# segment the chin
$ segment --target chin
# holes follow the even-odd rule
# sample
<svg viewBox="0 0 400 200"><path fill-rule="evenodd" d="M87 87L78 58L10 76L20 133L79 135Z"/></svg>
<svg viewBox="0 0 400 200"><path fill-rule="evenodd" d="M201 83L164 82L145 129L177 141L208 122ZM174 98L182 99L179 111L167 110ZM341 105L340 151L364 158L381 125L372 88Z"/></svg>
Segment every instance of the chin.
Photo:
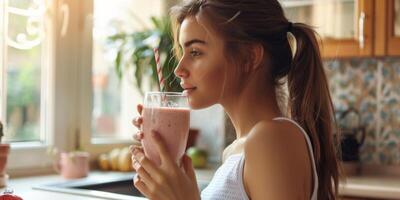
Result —
<svg viewBox="0 0 400 200"><path fill-rule="evenodd" d="M195 110L207 108L216 104L218 102L213 102L205 100L203 100L192 98L189 97L189 104L190 108Z"/></svg>

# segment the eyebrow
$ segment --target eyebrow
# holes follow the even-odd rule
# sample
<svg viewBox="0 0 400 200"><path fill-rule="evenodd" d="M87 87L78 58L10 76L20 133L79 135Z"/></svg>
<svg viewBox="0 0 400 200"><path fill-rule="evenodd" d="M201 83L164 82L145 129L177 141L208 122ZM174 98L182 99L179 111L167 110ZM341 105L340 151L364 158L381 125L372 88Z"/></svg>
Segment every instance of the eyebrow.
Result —
<svg viewBox="0 0 400 200"><path fill-rule="evenodd" d="M188 47L195 43L204 44L204 45L207 44L205 41L197 39L193 39L193 40L188 41L184 43L184 47Z"/></svg>

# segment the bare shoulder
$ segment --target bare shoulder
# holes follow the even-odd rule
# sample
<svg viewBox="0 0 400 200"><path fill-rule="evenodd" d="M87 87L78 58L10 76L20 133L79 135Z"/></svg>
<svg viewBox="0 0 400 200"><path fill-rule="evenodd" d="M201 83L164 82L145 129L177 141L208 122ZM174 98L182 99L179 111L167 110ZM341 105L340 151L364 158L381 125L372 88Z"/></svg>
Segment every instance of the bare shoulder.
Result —
<svg viewBox="0 0 400 200"><path fill-rule="evenodd" d="M274 121L261 121L254 126L247 137L244 149L246 160L251 161L257 161L258 165L262 165L262 161L269 163L274 163L275 166L284 165L288 165L306 163L304 158L308 158L308 149L305 137L300 128L291 122L284 120Z"/></svg>
<svg viewBox="0 0 400 200"><path fill-rule="evenodd" d="M244 180L246 190L252 199L261 199L266 197L274 199L307 199L311 185L311 168L306 141L304 135L296 125L286 120L281 120L277 121L263 121L256 124L252 129L247 138L244 149L245 157Z"/></svg>
<svg viewBox="0 0 400 200"><path fill-rule="evenodd" d="M259 147L262 148L270 148L276 145L270 146L267 144L277 144L275 143L284 144L288 144L293 142L298 143L299 141L304 139L303 133L301 131L296 125L288 121L284 120L277 120L273 121L262 121L256 124L251 130L247 138L246 143L247 148L251 148L251 149Z"/></svg>

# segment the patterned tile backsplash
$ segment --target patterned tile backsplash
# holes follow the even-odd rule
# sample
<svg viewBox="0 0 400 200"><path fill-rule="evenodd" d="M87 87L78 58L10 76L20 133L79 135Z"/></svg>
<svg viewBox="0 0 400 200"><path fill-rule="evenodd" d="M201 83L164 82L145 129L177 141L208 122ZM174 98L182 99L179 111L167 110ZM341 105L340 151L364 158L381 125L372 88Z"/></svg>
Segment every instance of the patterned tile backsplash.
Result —
<svg viewBox="0 0 400 200"><path fill-rule="evenodd" d="M336 111L340 112L352 107L360 111L361 123L366 129L366 135L364 143L360 150L360 159L363 164L400 165L400 58L382 58L378 59L373 58L330 60L324 62L331 89L331 93ZM225 146L231 143L236 137L234 129L228 117L226 117L225 126Z"/></svg>
<svg viewBox="0 0 400 200"><path fill-rule="evenodd" d="M361 119L361 123L366 126L366 136L364 144L361 149L361 162L365 164L378 164L389 165L400 164L400 58L389 58L375 59L369 58L367 59L358 59L332 60L324 62L331 89L332 98L337 111L343 111L350 107L353 107L360 111Z"/></svg>

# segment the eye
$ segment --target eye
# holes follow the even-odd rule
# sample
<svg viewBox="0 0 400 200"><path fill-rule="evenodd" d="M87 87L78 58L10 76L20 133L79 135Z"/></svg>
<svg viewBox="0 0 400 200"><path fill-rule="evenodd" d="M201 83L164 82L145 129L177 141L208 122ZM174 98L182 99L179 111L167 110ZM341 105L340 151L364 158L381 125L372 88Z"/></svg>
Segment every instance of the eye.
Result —
<svg viewBox="0 0 400 200"><path fill-rule="evenodd" d="M195 49L191 49L190 52L189 52L192 57L196 57L201 55L203 54L199 51Z"/></svg>

